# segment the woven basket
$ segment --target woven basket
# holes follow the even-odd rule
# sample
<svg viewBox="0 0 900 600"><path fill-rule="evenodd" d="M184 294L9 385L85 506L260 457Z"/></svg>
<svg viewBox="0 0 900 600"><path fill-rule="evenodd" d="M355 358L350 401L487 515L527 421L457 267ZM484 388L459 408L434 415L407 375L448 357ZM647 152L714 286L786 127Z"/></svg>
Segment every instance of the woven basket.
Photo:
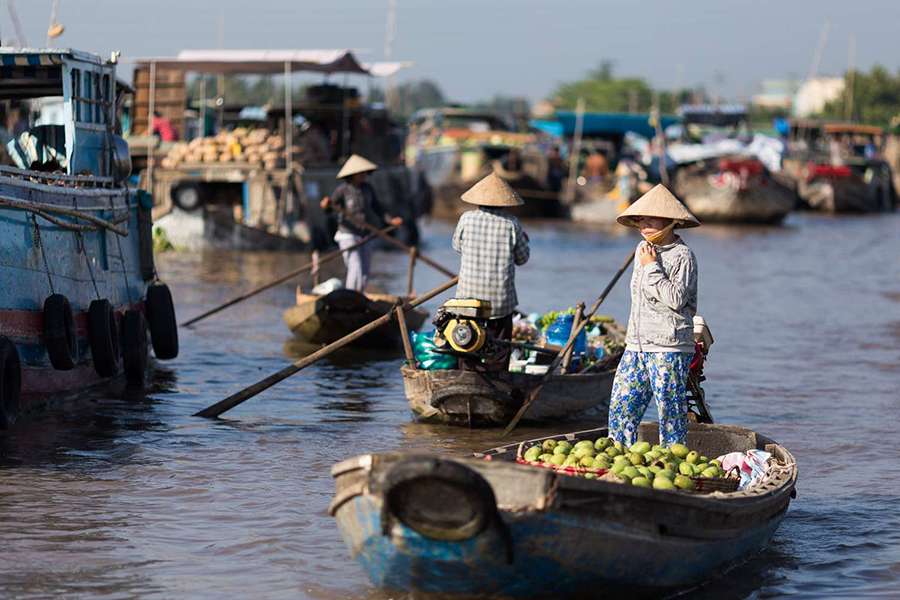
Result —
<svg viewBox="0 0 900 600"><path fill-rule="evenodd" d="M524 441L518 445L517 452L516 463L548 469L564 474L574 476L584 475L590 473L594 474L598 477L605 475L608 471L607 469L580 467L549 465L539 461L526 461L523 456Z"/></svg>
<svg viewBox="0 0 900 600"><path fill-rule="evenodd" d="M706 493L719 492L728 493L737 491L740 481L740 477L737 467L733 467L724 478L714 478L692 477L695 487L694 491L698 493Z"/></svg>

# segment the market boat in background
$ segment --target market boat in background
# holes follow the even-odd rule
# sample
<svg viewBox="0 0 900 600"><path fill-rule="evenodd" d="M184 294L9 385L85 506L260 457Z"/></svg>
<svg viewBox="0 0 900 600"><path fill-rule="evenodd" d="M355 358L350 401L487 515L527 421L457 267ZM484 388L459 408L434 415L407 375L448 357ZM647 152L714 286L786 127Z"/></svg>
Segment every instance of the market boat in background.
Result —
<svg viewBox="0 0 900 600"><path fill-rule="evenodd" d="M678 166L671 175L673 191L702 222L775 224L781 222L796 206L798 200L794 191L773 175L773 169L780 169L781 141L763 136L752 136L748 133L746 108L740 105L728 106L685 106L680 111L683 119L681 140L667 147L667 154Z"/></svg>
<svg viewBox="0 0 900 600"><path fill-rule="evenodd" d="M594 410L605 416L608 410L613 380L624 346L624 331L616 323L604 323L606 335L617 343L618 351L605 357L582 372L555 373L544 383L542 374L448 369L427 370L407 365L401 367L405 392L410 408L419 420L426 422L465 426L506 426L533 391L540 386L540 392L522 418L531 422L568 419Z"/></svg>
<svg viewBox="0 0 900 600"><path fill-rule="evenodd" d="M363 293L347 289L339 289L324 295L298 293L296 305L286 310L283 316L284 320L298 340L311 344L330 344L384 315L409 298L385 294ZM400 330L395 323L389 322L353 342L353 346L369 348L400 348L402 341ZM406 322L410 331L417 331L427 319L428 313L420 308L406 312Z"/></svg>
<svg viewBox="0 0 900 600"><path fill-rule="evenodd" d="M563 216L558 191L547 186L547 158L536 144L536 134L518 132L498 115L490 111L448 107L418 110L410 119L406 155L407 164L423 174L433 194L432 217L454 219L470 208L459 199L465 191L489 173L494 172L512 186L525 201L524 205L510 209L513 214L523 218L554 217Z"/></svg>
<svg viewBox="0 0 900 600"><path fill-rule="evenodd" d="M642 193L648 191L651 186L647 181L647 172L640 164L634 148L627 147L626 138L634 135L647 141L655 136L656 130L648 114L604 113L583 113L579 128L579 114L569 111L557 111L552 120L539 120L531 122L537 127L548 130L554 125L558 135L571 151L577 145L580 157L574 163L574 173L568 177L561 195L562 201L572 221L601 225L615 225L618 214ZM593 179L583 175L582 168L590 154L602 154L609 168L609 176ZM662 130L678 122L678 118L674 116L660 116ZM577 144L574 139L580 128L581 138Z"/></svg>
<svg viewBox="0 0 900 600"><path fill-rule="evenodd" d="M784 172L793 181L800 199L807 208L832 213L854 212L859 213L891 211L896 207L897 194L893 186L893 175L889 164L878 156L882 147L883 131L880 127L843 123L826 123L808 120L797 120L790 123L791 137L788 154L784 160Z"/></svg>
<svg viewBox="0 0 900 600"><path fill-rule="evenodd" d="M199 245L261 250L329 247L332 243L328 222L318 203L335 189L341 163L354 152L380 165L369 179L386 211L405 219L398 236L411 245L418 242L417 218L427 212L431 195L422 177L402 164L402 132L384 107L364 104L357 88L324 83L305 87L302 98L292 98L289 84L283 106L257 107L230 104L218 106L203 96L189 104L186 73L226 75L291 76L294 72L375 76L390 76L407 63L361 64L350 50L331 50L186 50L171 58L147 58L136 61L131 144L147 153L146 167L142 172L142 185L153 193L157 223L176 246L189 247ZM154 111L170 121L181 140L157 144L151 125ZM185 120L184 115L190 107L197 118Z"/></svg>
<svg viewBox="0 0 900 600"><path fill-rule="evenodd" d="M468 596L535 597L594 597L600 594L656 595L705 580L764 548L785 516L797 482L797 468L791 452L765 436L741 427L691 424L688 431L687 445L709 456L760 448L775 457L762 480L739 492L702 494L641 488L609 481L583 479L516 462L519 443L509 444L466 459L398 452L365 455L340 462L332 468L336 491L329 509L353 558L363 567L373 585L388 590ZM606 428L557 436L569 439L606 437ZM639 432L642 440L657 440L658 430L654 423L643 423Z"/></svg>
<svg viewBox="0 0 900 600"><path fill-rule="evenodd" d="M108 62L92 54L66 49L0 49L0 99L24 106L37 106L42 99L63 98L61 124L24 124L28 127L4 147L0 169L0 251L4 257L0 269L0 426L7 427L32 407L75 393L123 373L131 384L143 385L149 368L148 328L157 359L175 358L179 349L173 304L168 288L157 281L152 252L150 196L124 184L131 168L127 145L116 133L117 104L120 99L116 76L117 53Z"/></svg>

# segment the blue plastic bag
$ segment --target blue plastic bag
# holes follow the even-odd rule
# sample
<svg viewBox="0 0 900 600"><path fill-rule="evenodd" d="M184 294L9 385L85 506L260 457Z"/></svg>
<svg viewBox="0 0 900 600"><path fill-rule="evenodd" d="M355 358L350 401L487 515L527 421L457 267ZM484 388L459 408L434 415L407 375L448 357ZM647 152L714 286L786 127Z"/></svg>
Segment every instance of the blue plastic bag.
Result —
<svg viewBox="0 0 900 600"><path fill-rule="evenodd" d="M562 314L548 327L545 335L547 343L559 346L565 346L569 340L574 322L574 314ZM582 328L575 340L573 352L573 356L578 356L584 354L586 347L586 336L585 329Z"/></svg>

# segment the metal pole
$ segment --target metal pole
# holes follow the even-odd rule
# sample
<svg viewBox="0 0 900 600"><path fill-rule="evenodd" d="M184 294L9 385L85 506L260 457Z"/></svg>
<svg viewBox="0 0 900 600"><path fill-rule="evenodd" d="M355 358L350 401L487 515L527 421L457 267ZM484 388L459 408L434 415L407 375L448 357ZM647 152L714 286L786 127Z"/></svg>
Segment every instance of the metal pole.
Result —
<svg viewBox="0 0 900 600"><path fill-rule="evenodd" d="M565 195L566 199L566 204L572 204L574 200L578 166L580 156L582 140L583 124L585 105L583 98L579 98L576 107L576 122L573 141L573 147L569 159L569 171L568 184Z"/></svg>
<svg viewBox="0 0 900 600"><path fill-rule="evenodd" d="M198 133L198 137L205 137L206 133L205 127L206 115L206 105L207 101L206 90L207 80L205 74L201 74L200 91L200 124Z"/></svg>
<svg viewBox="0 0 900 600"><path fill-rule="evenodd" d="M279 222L283 224L285 215L289 209L293 211L293 191L292 182L293 166L292 162L293 158L292 150L293 140L292 92L291 62L286 61L284 67L285 83L285 169L285 185L283 189L283 196L284 200L279 217Z"/></svg>
<svg viewBox="0 0 900 600"><path fill-rule="evenodd" d="M149 139L148 146L147 186L147 190L152 196L153 192L153 178L154 158L155 144L153 140L153 123L155 107L156 61L150 61L149 74L150 79L149 86L148 115L148 123L147 134Z"/></svg>

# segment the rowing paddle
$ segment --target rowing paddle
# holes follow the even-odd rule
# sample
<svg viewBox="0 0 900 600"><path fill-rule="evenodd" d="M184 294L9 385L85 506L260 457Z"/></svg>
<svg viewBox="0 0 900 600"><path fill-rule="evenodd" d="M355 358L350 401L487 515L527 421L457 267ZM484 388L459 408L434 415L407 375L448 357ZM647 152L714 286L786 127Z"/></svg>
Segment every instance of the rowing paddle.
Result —
<svg viewBox="0 0 900 600"><path fill-rule="evenodd" d="M551 363L546 373L507 426L502 435L504 437L511 433L530 406L538 396L542 388L553 375L555 370L565 355L573 346L578 335L585 327L604 301L609 293L634 260L635 253L633 250L629 256L597 299L584 319L573 329L565 346L557 355Z"/></svg>
<svg viewBox="0 0 900 600"><path fill-rule="evenodd" d="M319 258L318 263L314 260L264 285L247 292L199 315L181 324L182 327L187 327L193 324L255 295L291 279L309 270L315 266L333 260L345 252L351 251L368 243L380 234L386 234L397 227L392 225L367 236L355 244L344 249L330 252Z"/></svg>
<svg viewBox="0 0 900 600"><path fill-rule="evenodd" d="M194 416L213 418L217 417L229 410L296 373L311 364L352 342L362 336L389 322L395 315L395 310L390 310L384 315L372 321L351 333L311 354L285 367L277 372L242 390L198 412ZM456 285L459 277L454 277L438 287L422 295L397 305L405 312L415 308Z"/></svg>

